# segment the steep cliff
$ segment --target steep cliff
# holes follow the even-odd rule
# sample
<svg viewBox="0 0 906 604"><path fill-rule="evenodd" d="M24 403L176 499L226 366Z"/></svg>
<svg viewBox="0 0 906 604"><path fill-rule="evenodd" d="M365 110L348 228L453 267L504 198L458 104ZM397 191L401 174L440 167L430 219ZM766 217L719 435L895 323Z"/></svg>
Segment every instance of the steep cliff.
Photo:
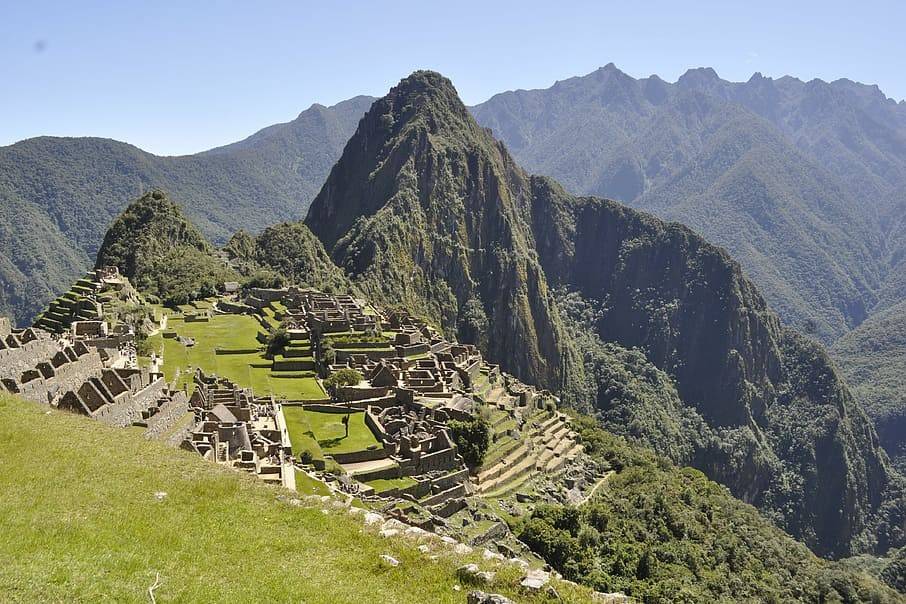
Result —
<svg viewBox="0 0 906 604"><path fill-rule="evenodd" d="M648 363L660 374L635 397L617 398L591 394L603 412L642 424L664 414L697 424L696 437L682 443L682 431L662 434L648 442L667 441L680 462L690 460L824 555L844 555L856 547L881 546L862 538L884 522L884 543L902 541L902 502L890 504L898 476L889 470L873 429L820 349L784 330L755 287L723 250L711 245L685 227L664 222L611 201L570 196L553 180L527 175L492 136L470 117L449 81L434 72L416 72L371 107L311 207L306 222L341 268L371 297L382 303L401 303L420 310L451 334L470 335L484 321L489 326L485 353L525 380L559 388L577 404L603 379L613 381L628 371L599 371L600 365L642 366ZM604 309L591 330L596 339L619 346L596 357L580 345L561 316L557 300L572 292ZM654 410L645 404L673 388L691 414L670 403ZM647 358L639 364L619 351L635 347Z"/></svg>

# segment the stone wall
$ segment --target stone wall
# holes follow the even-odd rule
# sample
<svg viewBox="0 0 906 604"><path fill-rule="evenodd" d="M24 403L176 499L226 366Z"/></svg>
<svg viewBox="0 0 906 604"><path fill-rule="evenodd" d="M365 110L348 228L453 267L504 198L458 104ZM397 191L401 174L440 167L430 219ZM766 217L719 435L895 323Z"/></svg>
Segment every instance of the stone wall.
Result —
<svg viewBox="0 0 906 604"><path fill-rule="evenodd" d="M183 391L177 391L170 396L159 408L155 414L145 420L147 425L145 435L149 438L159 438L173 427L174 424L188 412L188 398Z"/></svg>

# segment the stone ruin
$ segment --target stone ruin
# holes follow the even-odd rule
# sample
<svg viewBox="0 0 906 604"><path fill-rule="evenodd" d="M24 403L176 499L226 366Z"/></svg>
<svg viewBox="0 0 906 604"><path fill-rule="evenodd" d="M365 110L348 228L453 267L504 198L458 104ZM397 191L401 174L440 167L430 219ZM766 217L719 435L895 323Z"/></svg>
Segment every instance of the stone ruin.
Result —
<svg viewBox="0 0 906 604"><path fill-rule="evenodd" d="M1 319L0 327L0 389L32 401L87 416L117 427L134 426L144 427L149 438L165 434L188 410L188 398L184 391L171 391L162 374L138 368L133 357L123 357L122 348L113 349L97 347L98 339L94 336L103 335L102 329L95 324L74 334L54 335L38 328L12 329L8 320Z"/></svg>
<svg viewBox="0 0 906 604"><path fill-rule="evenodd" d="M255 398L249 389L240 388L229 380L206 375L198 369L194 377L195 389L190 401L191 409L194 414L194 423L182 444L182 448L196 453L207 459L221 464L246 470L266 481L294 488L295 482L290 441L280 405L272 398Z"/></svg>

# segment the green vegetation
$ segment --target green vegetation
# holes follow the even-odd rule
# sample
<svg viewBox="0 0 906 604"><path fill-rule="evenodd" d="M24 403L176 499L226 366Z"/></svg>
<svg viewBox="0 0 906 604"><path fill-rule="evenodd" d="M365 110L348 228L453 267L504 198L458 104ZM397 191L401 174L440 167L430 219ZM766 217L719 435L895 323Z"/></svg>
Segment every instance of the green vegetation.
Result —
<svg viewBox="0 0 906 604"><path fill-rule="evenodd" d="M380 447L380 443L365 423L363 412L353 412L349 414L349 432L347 437L343 419L348 414L310 411L297 406L283 406L284 413L295 452L309 451L313 459L324 460L324 454L353 452Z"/></svg>
<svg viewBox="0 0 906 604"><path fill-rule="evenodd" d="M326 388L330 391L334 391L337 387L354 386L363 381L364 377L359 371L347 368L335 372L325 379L323 383Z"/></svg>
<svg viewBox="0 0 906 604"><path fill-rule="evenodd" d="M544 90L505 92L471 109L476 118L504 142L520 164L558 180L571 192L614 199L689 226L726 250L740 262L786 323L830 342L864 319L876 299L902 301L903 263L906 238L896 236L898 223L903 234L902 184L906 175L906 155L886 142L906 138L902 109L875 89L852 82L801 81L787 77L776 80L756 74L745 84L722 80L710 69L692 69L675 84L655 77L635 79L610 65L593 73Z"/></svg>
<svg viewBox="0 0 906 604"><path fill-rule="evenodd" d="M271 126L238 143L199 154L179 157L158 157L127 144L107 139L39 137L0 148L0 280L9 286L0 289L0 315L12 316L21 325L30 323L36 314L91 266L107 226L144 187L158 186L185 204L187 214L210 240L222 244L239 228L257 232L279 221L300 219L373 98L359 96L331 107L313 106L288 123Z"/></svg>
<svg viewBox="0 0 906 604"><path fill-rule="evenodd" d="M882 444L900 471L906 473L906 302L902 302L869 318L860 326L837 341L831 351L854 395L874 423Z"/></svg>
<svg viewBox="0 0 906 604"><path fill-rule="evenodd" d="M563 391L566 399L601 404L596 410L611 425L681 462L694 464L769 515L777 524L823 555L841 557L866 549L880 552L906 542L906 533L894 529L903 518L898 475L892 471L866 419L825 356L783 328L763 297L725 250L710 244L689 229L604 199L571 196L555 181L526 174L463 106L450 82L435 72L415 72L373 105L312 205L305 222L364 295L381 305L398 304L416 310L449 334L461 336L488 320L488 357L528 383ZM777 261L784 273L814 284L833 308L858 308L868 273L834 288L827 285L828 258L852 261L867 252L860 241L842 241L841 227L819 230L814 212L831 212L856 234L865 223L844 208L836 190L825 197L822 183L787 172L774 136L747 128L745 138L723 129L714 148L677 181L679 196L666 196L666 202L696 199L693 181L699 174L720 185L704 193L706 226L736 212L736 202L751 194L746 185L764 193L752 209L762 223L774 216L791 235L820 230L822 239L807 243L791 262ZM808 198L775 202L773 189L762 187L766 171L753 164L725 179L715 175L724 164L712 152L723 148L729 157L745 157L751 145L767 151L767 172L776 171L786 190L805 186ZM557 307L569 292L590 303L595 314L590 321L569 319L570 309ZM572 333L574 325L597 343L589 349ZM830 333L842 320L838 315L816 329ZM756 227L742 220L733 226L741 233ZM821 260L821 275L813 276L812 259Z"/></svg>
<svg viewBox="0 0 906 604"><path fill-rule="evenodd" d="M367 426L364 420L364 412L354 412L349 414L305 411L305 417L322 450L326 453L346 453L376 448L381 446L371 429ZM344 417L349 417L348 436L346 434L346 427L343 422Z"/></svg>
<svg viewBox="0 0 906 604"><path fill-rule="evenodd" d="M901 548L899 551L881 571L880 576L884 582L901 593L906 595L906 548Z"/></svg>
<svg viewBox="0 0 906 604"><path fill-rule="evenodd" d="M212 254L213 250L200 232L184 217L180 208L161 191L155 190L144 195L129 206L111 225L98 252L96 266L117 266L136 288L157 297L167 306L175 306L216 294L223 281L236 279L236 275Z"/></svg>
<svg viewBox="0 0 906 604"><path fill-rule="evenodd" d="M491 429L487 421L481 417L476 417L469 421L451 420L448 424L453 439L457 446L459 452L468 467L473 468L480 467L491 444Z"/></svg>
<svg viewBox="0 0 906 604"><path fill-rule="evenodd" d="M518 536L566 577L605 591L622 591L644 602L760 601L765 602L899 602L897 595L869 576L820 559L765 520L753 507L737 501L724 489L693 468L676 468L664 459L597 428L589 417L577 420L585 450L615 471L589 502L579 507L547 505L538 506L529 517L514 524Z"/></svg>
<svg viewBox="0 0 906 604"><path fill-rule="evenodd" d="M276 327L271 329L268 335L266 345L266 351L269 356L274 356L283 353L285 349L290 342L290 338L286 329L281 327Z"/></svg>
<svg viewBox="0 0 906 604"><path fill-rule="evenodd" d="M283 223L266 228L256 239L255 260L259 266L283 276L287 282L299 286L317 287L325 291L334 291L341 292L350 291L352 287L345 275L333 263L320 241L302 223Z"/></svg>
<svg viewBox="0 0 906 604"><path fill-rule="evenodd" d="M255 338L260 324L250 315L215 314L207 321L194 322L175 317L169 319L168 330L179 336L194 339L194 345L186 347L175 337L169 338L159 334L149 339L147 346L148 350L163 351L165 377L170 381L178 376L178 385L191 384L195 367L200 368L206 373L225 377L244 387L251 387L257 396L271 395L290 400L316 400L326 398L314 372L285 372L272 370L273 361L265 358L265 352Z"/></svg>
<svg viewBox="0 0 906 604"><path fill-rule="evenodd" d="M149 602L148 589L160 577L154 595L157 601L252 601L329 603L370 601L462 603L464 594L454 591L457 567L470 560L443 551L435 560L423 555L409 541L383 538L362 528L362 521L340 511L323 514L319 507L294 506L284 502L293 494L258 482L253 477L217 466L198 457L79 416L49 411L44 406L2 396L0 400L0 490L0 513L4 537L0 541L0 600L7 602ZM491 589L516 597L520 572L511 566L501 566ZM569 603L588 600L589 592L558 584L559 593ZM393 569L381 563L380 555L389 554L401 562ZM484 565L477 554L471 559Z"/></svg>
<svg viewBox="0 0 906 604"><path fill-rule="evenodd" d="M271 270L260 268L254 271L248 278L244 279L242 283L243 287L252 288L283 288L286 284L286 279L280 274Z"/></svg>

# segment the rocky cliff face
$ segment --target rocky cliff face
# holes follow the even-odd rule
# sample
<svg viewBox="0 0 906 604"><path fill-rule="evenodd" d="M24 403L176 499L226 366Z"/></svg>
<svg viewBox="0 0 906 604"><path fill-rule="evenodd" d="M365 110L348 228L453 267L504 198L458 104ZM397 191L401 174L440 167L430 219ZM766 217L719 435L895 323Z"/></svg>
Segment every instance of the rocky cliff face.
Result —
<svg viewBox="0 0 906 604"><path fill-rule="evenodd" d="M561 326L534 249L532 226L527 220L533 194L530 179L516 166L504 149L473 121L449 81L436 73L420 72L406 79L373 105L360 124L309 211L306 223L324 243L336 263L371 297L385 304L401 304L421 311L450 334L470 334L473 325L488 323L487 353L521 378L549 386L558 384Z"/></svg>
<svg viewBox="0 0 906 604"><path fill-rule="evenodd" d="M588 376L627 375L627 371L595 372L588 352L570 336L553 291L571 293L595 303L603 311L590 327L598 341L640 350L660 376L653 383L671 379L683 404L705 423L692 443L677 443L676 431L670 434L671 448L757 506L821 554L849 554L860 533L870 528L892 480L873 430L819 348L785 331L758 291L726 253L680 225L669 224L611 201L570 196L554 181L525 174L498 143L469 116L449 81L435 73L415 72L369 110L313 204L306 221L334 259L367 294L383 304L400 303L422 311L451 334L472 335L475 325L488 324L487 354L505 368L528 381L559 387L567 397L579 381L587 393ZM632 406L600 392L593 400L607 402L609 415L643 427L645 419L674 413L672 404L645 410L646 402L673 387L659 386L638 391ZM645 366L616 351L595 356L599 364L615 358L623 366ZM884 512L896 525L901 509Z"/></svg>

